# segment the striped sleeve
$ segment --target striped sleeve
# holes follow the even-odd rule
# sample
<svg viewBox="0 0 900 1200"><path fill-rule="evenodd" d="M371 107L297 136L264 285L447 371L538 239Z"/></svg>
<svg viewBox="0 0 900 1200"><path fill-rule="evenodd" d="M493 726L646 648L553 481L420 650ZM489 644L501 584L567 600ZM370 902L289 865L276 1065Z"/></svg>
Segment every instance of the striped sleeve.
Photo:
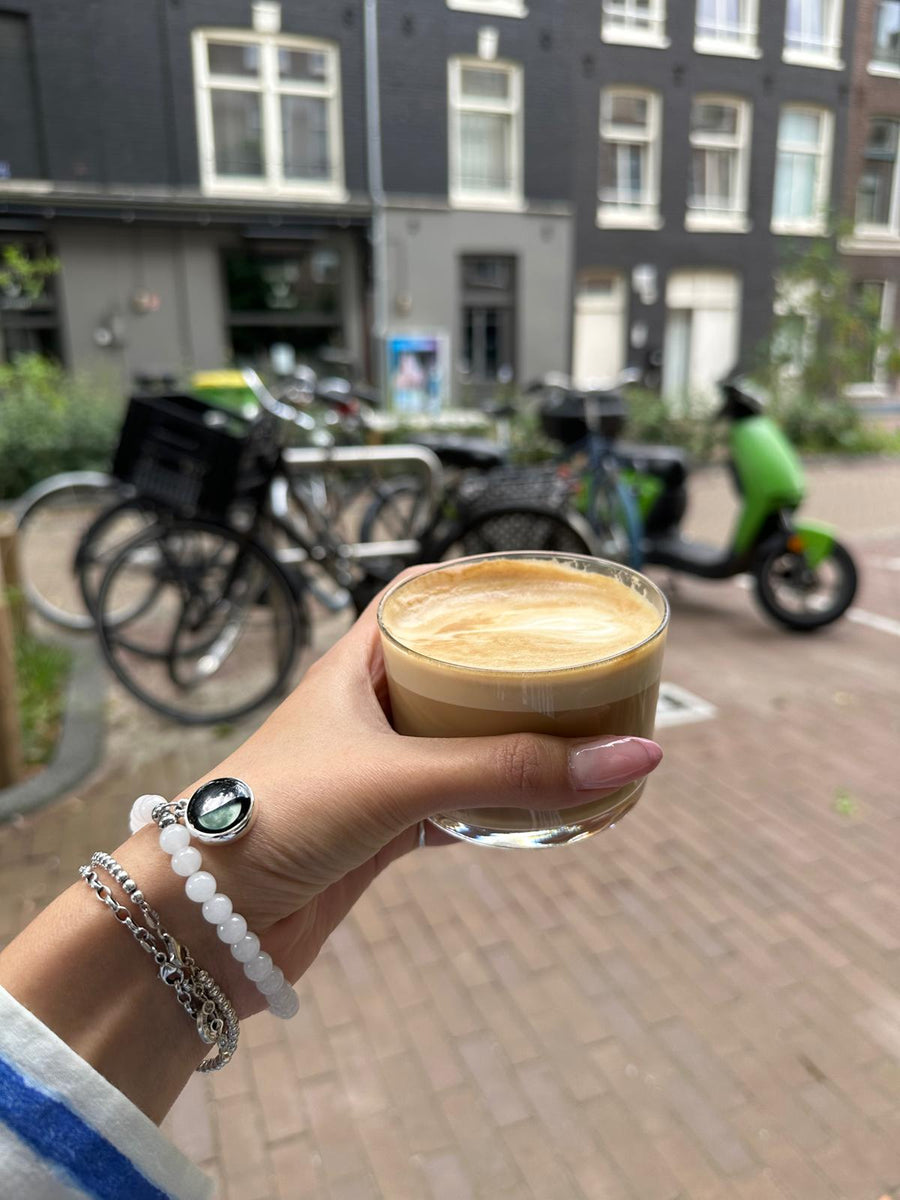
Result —
<svg viewBox="0 0 900 1200"><path fill-rule="evenodd" d="M0 986L0 1194L38 1200L198 1200L210 1200L212 1182L174 1147L151 1120Z"/></svg>

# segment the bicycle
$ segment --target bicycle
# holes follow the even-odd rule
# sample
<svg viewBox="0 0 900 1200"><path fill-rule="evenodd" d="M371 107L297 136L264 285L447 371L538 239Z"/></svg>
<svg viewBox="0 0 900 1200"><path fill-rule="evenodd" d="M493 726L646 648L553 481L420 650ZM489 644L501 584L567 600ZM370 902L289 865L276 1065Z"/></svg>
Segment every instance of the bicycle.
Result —
<svg viewBox="0 0 900 1200"><path fill-rule="evenodd" d="M187 723L218 723L236 720L283 690L311 633L312 565L347 596L357 612L403 566L414 562L507 549L587 550L568 519L538 503L498 506L463 515L433 505L436 516L426 538L390 542L349 544L336 540L326 521L295 485L306 469L327 475L346 465L421 465L428 473L435 495L442 477L436 457L423 447L274 448L251 428L236 438L234 431L204 424L202 402L180 396L173 412L172 398L158 397L142 403L163 423L161 433L145 423L125 430L117 459L121 473L139 492L127 505L140 504L152 523L118 549L107 564L94 599L88 594L104 655L113 672L133 695L160 713ZM272 508L273 480L280 477L306 507L303 529ZM219 490L210 493L201 467L221 466L222 456L231 458L235 486L225 487L221 470L216 474ZM183 454L194 464L194 505L203 515L185 513ZM99 524L117 520L115 509L99 518Z"/></svg>

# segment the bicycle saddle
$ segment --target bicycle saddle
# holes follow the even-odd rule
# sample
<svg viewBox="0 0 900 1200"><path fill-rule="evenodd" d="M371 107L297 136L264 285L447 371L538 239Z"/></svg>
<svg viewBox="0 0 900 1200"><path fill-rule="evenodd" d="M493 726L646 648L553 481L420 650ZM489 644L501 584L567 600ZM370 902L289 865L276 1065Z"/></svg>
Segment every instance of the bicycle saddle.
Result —
<svg viewBox="0 0 900 1200"><path fill-rule="evenodd" d="M506 454L499 445L486 439L449 434L419 434L411 437L410 441L433 451L444 466L485 470L501 465L506 461Z"/></svg>
<svg viewBox="0 0 900 1200"><path fill-rule="evenodd" d="M674 487L684 482L689 471L689 457L683 449L674 446L629 444L619 443L615 449L616 456L622 465L630 467L641 473L651 474L658 477L669 487Z"/></svg>

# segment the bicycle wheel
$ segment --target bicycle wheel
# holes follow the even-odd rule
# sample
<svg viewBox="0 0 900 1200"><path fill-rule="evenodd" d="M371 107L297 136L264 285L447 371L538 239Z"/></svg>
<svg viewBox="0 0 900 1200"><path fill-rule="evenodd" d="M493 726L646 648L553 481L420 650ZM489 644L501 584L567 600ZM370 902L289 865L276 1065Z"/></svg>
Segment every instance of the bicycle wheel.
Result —
<svg viewBox="0 0 900 1200"><path fill-rule="evenodd" d="M424 559L439 560L506 551L544 551L592 555L596 553L590 529L578 514L541 505L520 503L506 507L501 506L485 509L447 531L428 547Z"/></svg>
<svg viewBox="0 0 900 1200"><path fill-rule="evenodd" d="M116 676L134 696L161 714L188 724L212 724L236 720L269 700L286 687L301 647L309 641L309 622L305 607L283 570L260 543L223 525L201 520L177 520L153 526L121 547L105 573L97 598L98 630L103 655ZM148 594L148 574L153 576L152 603L143 603Z"/></svg>
<svg viewBox="0 0 900 1200"><path fill-rule="evenodd" d="M375 495L366 508L359 529L359 542L399 541L418 537L427 525L430 517L428 493L423 481L404 477L377 486Z"/></svg>
<svg viewBox="0 0 900 1200"><path fill-rule="evenodd" d="M637 568L641 566L641 525L635 501L626 483L605 472L596 485L590 517L597 547L596 553L601 557Z"/></svg>
<svg viewBox="0 0 900 1200"><path fill-rule="evenodd" d="M18 547L23 577L23 588L30 605L44 618L68 630L85 631L93 628L93 618L84 602L74 568L77 549L85 532L102 512L121 501L125 492L123 485L112 477L99 472L72 472L51 477L28 491L20 499L16 507Z"/></svg>
<svg viewBox="0 0 900 1200"><path fill-rule="evenodd" d="M77 578L84 607L94 621L97 608L99 589L107 569L121 548L158 520L159 514L151 507L136 499L126 499L101 512L84 533L77 548L73 568ZM131 619L139 614L142 608L152 604L158 583L151 552L148 548L146 559L146 587L142 592L135 589L129 598L127 606L117 613L107 612L107 620L115 624Z"/></svg>

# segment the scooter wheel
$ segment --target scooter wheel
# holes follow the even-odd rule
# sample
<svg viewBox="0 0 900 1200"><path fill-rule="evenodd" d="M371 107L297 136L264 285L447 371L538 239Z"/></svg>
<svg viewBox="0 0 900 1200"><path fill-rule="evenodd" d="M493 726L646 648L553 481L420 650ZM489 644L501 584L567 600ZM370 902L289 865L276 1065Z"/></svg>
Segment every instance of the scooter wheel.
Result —
<svg viewBox="0 0 900 1200"><path fill-rule="evenodd" d="M784 549L770 552L759 563L755 571L755 589L758 602L767 614L786 627L796 632L812 632L833 622L843 615L850 606L856 594L858 582L857 570L850 554L844 546L835 541L829 555L815 568L810 567L803 556Z"/></svg>

